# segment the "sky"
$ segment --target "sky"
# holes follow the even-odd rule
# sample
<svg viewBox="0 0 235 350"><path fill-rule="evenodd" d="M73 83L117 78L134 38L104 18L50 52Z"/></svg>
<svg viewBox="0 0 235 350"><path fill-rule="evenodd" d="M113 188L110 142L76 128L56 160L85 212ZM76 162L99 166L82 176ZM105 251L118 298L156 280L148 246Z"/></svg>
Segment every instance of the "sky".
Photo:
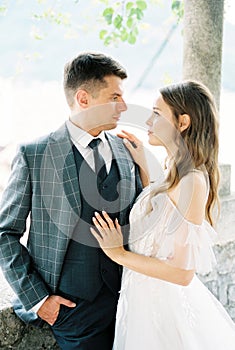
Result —
<svg viewBox="0 0 235 350"><path fill-rule="evenodd" d="M234 25L235 25L235 0L225 0L225 17L228 22Z"/></svg>

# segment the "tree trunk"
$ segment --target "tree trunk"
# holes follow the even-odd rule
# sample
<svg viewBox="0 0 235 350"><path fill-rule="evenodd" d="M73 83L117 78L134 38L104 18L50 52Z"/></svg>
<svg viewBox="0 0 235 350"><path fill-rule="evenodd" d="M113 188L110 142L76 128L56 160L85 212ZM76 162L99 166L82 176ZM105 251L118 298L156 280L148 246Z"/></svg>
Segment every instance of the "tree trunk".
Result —
<svg viewBox="0 0 235 350"><path fill-rule="evenodd" d="M184 0L184 25L183 74L183 78L197 80L205 84L210 90L214 96L218 108L219 108L221 81L222 47L223 37L224 1L225 0Z"/></svg>

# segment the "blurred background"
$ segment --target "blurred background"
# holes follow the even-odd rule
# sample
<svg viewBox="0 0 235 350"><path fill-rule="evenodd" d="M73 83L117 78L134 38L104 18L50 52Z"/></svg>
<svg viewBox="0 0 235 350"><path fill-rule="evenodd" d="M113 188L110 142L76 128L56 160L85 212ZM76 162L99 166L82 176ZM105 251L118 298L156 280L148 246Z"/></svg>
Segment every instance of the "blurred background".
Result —
<svg viewBox="0 0 235 350"><path fill-rule="evenodd" d="M99 35L103 25L102 14L104 8L109 4L109 0L97 1L74 1L70 0L58 1L34 0L2 0L0 4L0 155L0 185L4 186L8 173L8 166L14 154L16 145L21 142L30 140L54 130L60 126L68 117L69 113L63 92L62 83L64 64L79 52L88 50L105 52L112 55L126 67L129 75L125 87L124 97L129 104L139 106L150 111L160 86L180 80L182 75L183 42L182 31L183 23L177 21L171 10L171 0L164 0L147 1L148 6L135 44L122 43L105 46ZM235 158L233 154L235 143L233 124L235 102L235 0L225 0L225 9L221 100L220 113L220 162L232 164L232 189L235 190ZM128 122L124 114L120 128ZM143 138L146 143L146 135L142 133Z"/></svg>

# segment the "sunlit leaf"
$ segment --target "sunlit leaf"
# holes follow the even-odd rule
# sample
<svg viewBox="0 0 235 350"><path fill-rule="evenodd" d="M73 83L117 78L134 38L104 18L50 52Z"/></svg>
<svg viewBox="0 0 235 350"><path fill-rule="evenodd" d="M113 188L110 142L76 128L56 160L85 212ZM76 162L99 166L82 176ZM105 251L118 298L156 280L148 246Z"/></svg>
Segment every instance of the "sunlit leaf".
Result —
<svg viewBox="0 0 235 350"><path fill-rule="evenodd" d="M144 1L136 1L137 7L141 10L145 10L147 7L147 3Z"/></svg>
<svg viewBox="0 0 235 350"><path fill-rule="evenodd" d="M103 40L106 34L107 34L107 30L101 30L99 34L100 39Z"/></svg>
<svg viewBox="0 0 235 350"><path fill-rule="evenodd" d="M113 24L114 22L114 26L118 29L120 29L122 25L123 17L119 15L117 15L114 19Z"/></svg>

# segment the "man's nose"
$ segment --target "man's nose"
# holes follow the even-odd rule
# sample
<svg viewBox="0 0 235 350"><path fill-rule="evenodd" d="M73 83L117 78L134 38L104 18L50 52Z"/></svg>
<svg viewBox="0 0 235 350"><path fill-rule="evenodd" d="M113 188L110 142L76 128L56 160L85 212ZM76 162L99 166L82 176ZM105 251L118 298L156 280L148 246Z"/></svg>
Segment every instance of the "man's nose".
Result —
<svg viewBox="0 0 235 350"><path fill-rule="evenodd" d="M127 105L123 99L121 99L121 101L117 103L117 109L119 112L123 112L127 110L127 108L128 110Z"/></svg>

